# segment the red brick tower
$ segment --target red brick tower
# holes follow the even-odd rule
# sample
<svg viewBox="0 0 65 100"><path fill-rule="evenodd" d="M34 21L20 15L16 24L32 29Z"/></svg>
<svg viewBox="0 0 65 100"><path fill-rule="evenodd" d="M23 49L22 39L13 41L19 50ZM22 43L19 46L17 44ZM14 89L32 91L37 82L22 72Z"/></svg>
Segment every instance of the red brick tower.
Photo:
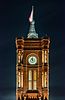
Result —
<svg viewBox="0 0 65 100"><path fill-rule="evenodd" d="M49 47L50 41L48 36L43 37L39 38L38 35L35 30L35 25L34 27L35 22L34 21L32 17L31 17L32 19L30 22L30 27L28 35L26 39L24 38L16 38L16 100L49 100ZM32 8L32 12L31 16L34 16L33 15L33 10Z"/></svg>

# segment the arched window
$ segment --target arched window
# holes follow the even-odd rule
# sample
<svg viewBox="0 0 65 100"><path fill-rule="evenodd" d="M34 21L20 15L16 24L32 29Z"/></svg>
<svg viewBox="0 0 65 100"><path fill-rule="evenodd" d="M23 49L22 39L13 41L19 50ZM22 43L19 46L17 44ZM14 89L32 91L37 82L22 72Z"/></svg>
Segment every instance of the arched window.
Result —
<svg viewBox="0 0 65 100"><path fill-rule="evenodd" d="M21 86L23 89L23 72L21 72Z"/></svg>
<svg viewBox="0 0 65 100"><path fill-rule="evenodd" d="M18 63L20 63L20 55L18 55Z"/></svg>
<svg viewBox="0 0 65 100"><path fill-rule="evenodd" d="M47 63L47 51L45 49L45 63Z"/></svg>
<svg viewBox="0 0 65 100"><path fill-rule="evenodd" d="M18 54L18 63L22 62L21 61L21 51L19 51Z"/></svg>
<svg viewBox="0 0 65 100"><path fill-rule="evenodd" d="M20 87L20 71L18 74L18 87Z"/></svg>
<svg viewBox="0 0 65 100"><path fill-rule="evenodd" d="M29 90L33 90L31 89L36 90L37 88L37 74L36 70L29 70L28 78L29 84L28 86Z"/></svg>
<svg viewBox="0 0 65 100"><path fill-rule="evenodd" d="M42 89L44 86L44 73L42 71Z"/></svg>
<svg viewBox="0 0 65 100"><path fill-rule="evenodd" d="M44 63L44 50L42 50L42 63Z"/></svg>
<svg viewBox="0 0 65 100"><path fill-rule="evenodd" d="M18 88L18 71L16 71L16 88Z"/></svg>
<svg viewBox="0 0 65 100"><path fill-rule="evenodd" d="M47 63L48 63L49 60L48 55L48 50L45 50L44 57L44 62Z"/></svg>
<svg viewBox="0 0 65 100"><path fill-rule="evenodd" d="M30 91L32 88L32 70L29 70L28 78L29 84L28 88L29 88Z"/></svg>
<svg viewBox="0 0 65 100"><path fill-rule="evenodd" d="M47 87L47 73L46 71L44 75L46 76L44 76L45 78L45 87Z"/></svg>
<svg viewBox="0 0 65 100"><path fill-rule="evenodd" d="M33 72L33 89L36 90L37 88L37 83L36 85L37 81L36 83L37 79L37 75L35 74L37 74L35 69Z"/></svg>

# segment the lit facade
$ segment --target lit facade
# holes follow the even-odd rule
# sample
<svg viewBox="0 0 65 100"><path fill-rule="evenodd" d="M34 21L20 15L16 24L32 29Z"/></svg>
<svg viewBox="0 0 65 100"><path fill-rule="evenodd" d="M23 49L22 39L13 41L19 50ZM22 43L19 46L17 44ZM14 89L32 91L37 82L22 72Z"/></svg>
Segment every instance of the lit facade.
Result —
<svg viewBox="0 0 65 100"><path fill-rule="evenodd" d="M44 38L39 38L37 33L36 33L34 24L35 24L34 20L33 19L31 23L30 21L30 27L28 35L26 39L22 37L23 38L16 38L16 100L49 100L49 48L50 40L48 36L42 37Z"/></svg>

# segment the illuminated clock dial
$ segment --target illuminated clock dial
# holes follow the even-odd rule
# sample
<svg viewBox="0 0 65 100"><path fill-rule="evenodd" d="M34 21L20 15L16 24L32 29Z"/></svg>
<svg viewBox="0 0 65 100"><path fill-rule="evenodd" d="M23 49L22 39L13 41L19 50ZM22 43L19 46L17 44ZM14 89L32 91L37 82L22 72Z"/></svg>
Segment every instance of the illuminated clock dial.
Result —
<svg viewBox="0 0 65 100"><path fill-rule="evenodd" d="M36 64L37 62L37 58L34 56L30 56L28 60L29 64Z"/></svg>

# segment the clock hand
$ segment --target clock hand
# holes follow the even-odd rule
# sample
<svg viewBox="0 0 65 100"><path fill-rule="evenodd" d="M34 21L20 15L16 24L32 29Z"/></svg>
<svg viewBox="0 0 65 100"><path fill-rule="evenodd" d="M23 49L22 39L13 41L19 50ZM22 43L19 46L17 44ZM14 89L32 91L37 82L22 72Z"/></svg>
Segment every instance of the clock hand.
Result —
<svg viewBox="0 0 65 100"><path fill-rule="evenodd" d="M33 61L33 58L30 59Z"/></svg>

